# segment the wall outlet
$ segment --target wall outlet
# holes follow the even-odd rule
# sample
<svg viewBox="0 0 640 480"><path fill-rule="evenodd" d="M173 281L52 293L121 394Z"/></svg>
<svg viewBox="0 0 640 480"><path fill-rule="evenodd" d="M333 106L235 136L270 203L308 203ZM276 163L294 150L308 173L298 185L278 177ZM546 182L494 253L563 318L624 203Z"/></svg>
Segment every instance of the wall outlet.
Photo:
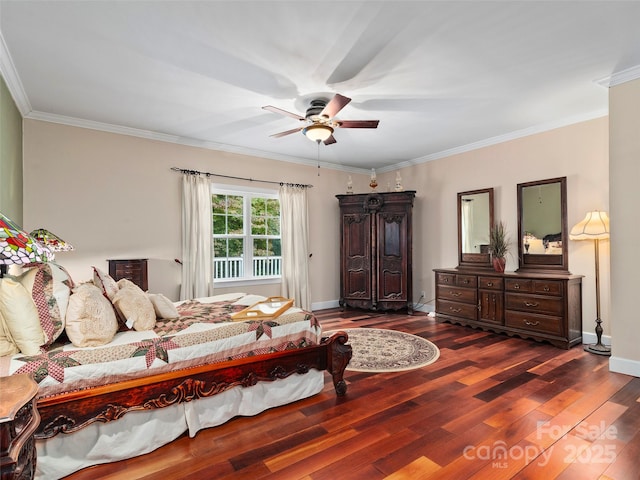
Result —
<svg viewBox="0 0 640 480"><path fill-rule="evenodd" d="M422 299L423 298L425 297L425 291L421 291L420 293Z"/></svg>

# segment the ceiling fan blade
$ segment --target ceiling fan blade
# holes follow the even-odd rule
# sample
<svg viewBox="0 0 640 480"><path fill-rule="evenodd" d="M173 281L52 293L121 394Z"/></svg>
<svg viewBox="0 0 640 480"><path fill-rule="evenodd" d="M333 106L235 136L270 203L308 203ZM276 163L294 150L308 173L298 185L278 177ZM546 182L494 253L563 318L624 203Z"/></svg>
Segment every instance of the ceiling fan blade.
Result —
<svg viewBox="0 0 640 480"><path fill-rule="evenodd" d="M305 118L297 114L272 106L268 105L270 106L263 106L262 109L273 112L273 113L277 113L291 117L301 121L305 121Z"/></svg>
<svg viewBox="0 0 640 480"><path fill-rule="evenodd" d="M297 128L282 132L270 135L270 137L278 138L295 133L300 131L305 127L300 127L298 128Z"/></svg>
<svg viewBox="0 0 640 480"><path fill-rule="evenodd" d="M325 106L320 115L325 116L329 118L333 118L339 111L351 101L351 99L339 94L335 94L328 104Z"/></svg>
<svg viewBox="0 0 640 480"><path fill-rule="evenodd" d="M377 128L380 120L345 120L337 122L340 128Z"/></svg>
<svg viewBox="0 0 640 480"><path fill-rule="evenodd" d="M328 145L333 144L337 142L334 136L332 135L330 135L324 142L325 145Z"/></svg>

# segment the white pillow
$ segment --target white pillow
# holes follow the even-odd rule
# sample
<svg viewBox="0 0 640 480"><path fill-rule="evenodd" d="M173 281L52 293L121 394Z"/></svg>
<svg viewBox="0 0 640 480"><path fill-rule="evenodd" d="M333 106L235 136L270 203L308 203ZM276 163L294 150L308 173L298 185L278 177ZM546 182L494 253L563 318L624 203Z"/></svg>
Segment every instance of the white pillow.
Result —
<svg viewBox="0 0 640 480"><path fill-rule="evenodd" d="M75 288L69 300L66 318L66 332L69 339L76 347L91 347L103 345L110 342L117 332L118 325L114 310L108 299L103 294L101 289L90 283L84 283Z"/></svg>
<svg viewBox="0 0 640 480"><path fill-rule="evenodd" d="M0 356L6 356L15 354L19 352L19 349L13 340L7 325L0 309Z"/></svg>
<svg viewBox="0 0 640 480"><path fill-rule="evenodd" d="M40 354L40 346L45 343L45 336L41 326L40 321L36 307L29 293L21 283L10 277L5 277L0 280L0 308L11 336L22 353L29 356Z"/></svg>
<svg viewBox="0 0 640 480"><path fill-rule="evenodd" d="M167 297L162 294L147 294L147 295L153 306L155 311L156 317L160 319L175 319L179 317L179 314L176 307Z"/></svg>
<svg viewBox="0 0 640 480"><path fill-rule="evenodd" d="M132 282L126 279L122 279L118 281L118 291L112 301L114 306L119 314L126 322L127 327L132 328L137 331L152 330L156 322L156 314L153 305L143 290Z"/></svg>

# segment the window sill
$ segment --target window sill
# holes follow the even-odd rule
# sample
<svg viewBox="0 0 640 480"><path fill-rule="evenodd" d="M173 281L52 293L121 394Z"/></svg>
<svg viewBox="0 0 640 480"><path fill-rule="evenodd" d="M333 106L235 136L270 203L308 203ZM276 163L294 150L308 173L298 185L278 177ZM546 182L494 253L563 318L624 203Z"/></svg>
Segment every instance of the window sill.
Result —
<svg viewBox="0 0 640 480"><path fill-rule="evenodd" d="M250 279L242 278L237 279L215 280L214 278L214 287L224 288L239 287L260 285L275 284L281 284L281 277L262 277L260 278L254 278Z"/></svg>

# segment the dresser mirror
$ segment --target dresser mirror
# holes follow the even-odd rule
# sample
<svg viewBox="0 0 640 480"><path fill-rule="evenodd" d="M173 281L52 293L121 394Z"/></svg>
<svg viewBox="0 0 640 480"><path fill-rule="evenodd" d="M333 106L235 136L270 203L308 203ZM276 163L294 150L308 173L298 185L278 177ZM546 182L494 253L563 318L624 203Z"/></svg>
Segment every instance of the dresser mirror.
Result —
<svg viewBox="0 0 640 480"><path fill-rule="evenodd" d="M518 184L517 189L518 219L518 242L519 271L534 271L568 273L568 258L567 249L568 231L567 226L566 177L550 179Z"/></svg>
<svg viewBox="0 0 640 480"><path fill-rule="evenodd" d="M493 188L488 188L458 193L457 198L458 224L459 268L492 268L490 256L488 249L490 229L494 222L494 199Z"/></svg>

